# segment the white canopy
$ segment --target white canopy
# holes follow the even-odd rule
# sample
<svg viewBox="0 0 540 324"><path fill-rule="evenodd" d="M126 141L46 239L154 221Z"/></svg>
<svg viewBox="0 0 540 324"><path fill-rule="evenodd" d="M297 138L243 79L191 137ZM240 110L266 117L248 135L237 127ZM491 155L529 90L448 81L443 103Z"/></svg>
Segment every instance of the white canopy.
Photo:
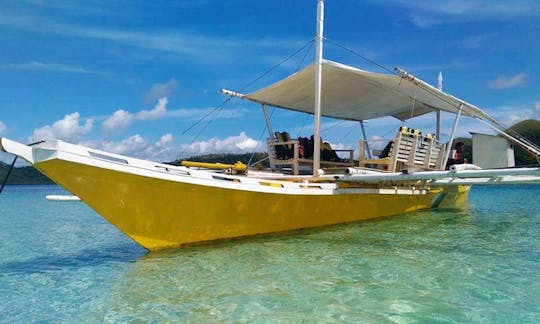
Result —
<svg viewBox="0 0 540 324"><path fill-rule="evenodd" d="M322 65L322 95L321 110L323 116L352 120L367 120L387 116L392 116L401 120L409 119L439 109L457 114L462 104L462 114L467 116L476 117L494 122L492 118L477 107L445 93L404 72L400 75L391 75L369 72L331 61L323 60ZM314 97L314 63L302 70L269 86L244 96L243 98L269 105L302 112L313 113Z"/></svg>

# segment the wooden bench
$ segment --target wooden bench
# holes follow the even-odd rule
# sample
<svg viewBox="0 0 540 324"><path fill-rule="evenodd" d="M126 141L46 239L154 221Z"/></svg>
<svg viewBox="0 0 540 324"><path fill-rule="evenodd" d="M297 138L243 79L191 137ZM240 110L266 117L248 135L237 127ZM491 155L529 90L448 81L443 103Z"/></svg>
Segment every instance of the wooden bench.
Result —
<svg viewBox="0 0 540 324"><path fill-rule="evenodd" d="M375 158L366 155L367 141L363 140L360 143L359 167L367 167L371 166L378 169L394 172L412 168L424 170L435 170L442 169L442 161L446 144L441 144L431 135L423 136L420 132L403 127L398 132L392 142L388 156L383 158ZM373 140L369 142L378 141L390 141L388 140Z"/></svg>

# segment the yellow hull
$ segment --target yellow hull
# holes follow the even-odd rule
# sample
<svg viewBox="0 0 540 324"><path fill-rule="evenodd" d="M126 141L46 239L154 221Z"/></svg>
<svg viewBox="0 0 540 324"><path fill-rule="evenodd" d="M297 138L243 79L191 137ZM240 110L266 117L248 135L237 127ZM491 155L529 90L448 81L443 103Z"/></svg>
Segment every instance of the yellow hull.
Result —
<svg viewBox="0 0 540 324"><path fill-rule="evenodd" d="M180 246L184 244L298 229L364 220L416 211L441 206L453 206L465 204L470 186L455 186L433 189L427 193L418 195L366 193L323 195L292 195L228 189L159 179L100 168L56 159L36 163L35 167L59 184L78 196L98 213L143 247L153 250Z"/></svg>

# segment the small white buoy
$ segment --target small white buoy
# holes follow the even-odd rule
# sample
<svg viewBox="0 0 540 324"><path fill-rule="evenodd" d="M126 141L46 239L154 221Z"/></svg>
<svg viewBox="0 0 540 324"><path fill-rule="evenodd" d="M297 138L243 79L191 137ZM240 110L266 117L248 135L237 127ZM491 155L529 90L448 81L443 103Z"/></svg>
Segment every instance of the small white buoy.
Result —
<svg viewBox="0 0 540 324"><path fill-rule="evenodd" d="M78 197L74 195L47 195L46 198L47 200L58 201L79 201L82 200Z"/></svg>

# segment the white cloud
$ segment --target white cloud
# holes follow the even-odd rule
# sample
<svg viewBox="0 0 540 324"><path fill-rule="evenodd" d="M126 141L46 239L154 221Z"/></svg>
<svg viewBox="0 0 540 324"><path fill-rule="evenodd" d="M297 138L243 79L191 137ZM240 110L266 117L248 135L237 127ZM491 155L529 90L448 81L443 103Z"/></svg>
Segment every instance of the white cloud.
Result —
<svg viewBox="0 0 540 324"><path fill-rule="evenodd" d="M93 70L82 67L56 63L47 63L36 61L31 61L26 63L20 63L0 64L0 69L18 70L35 71L59 72L81 74L105 75L109 75L112 73L101 71Z"/></svg>
<svg viewBox="0 0 540 324"><path fill-rule="evenodd" d="M178 153L178 150L173 148L174 140L172 134L169 133L164 135L155 143L150 142L138 134L129 137L120 141L104 141L94 146L105 151L144 159L163 161L173 161Z"/></svg>
<svg viewBox="0 0 540 324"><path fill-rule="evenodd" d="M5 124L1 121L0 122L0 134L2 134L6 129L7 128Z"/></svg>
<svg viewBox="0 0 540 324"><path fill-rule="evenodd" d="M158 119L164 117L167 113L167 107L168 99L164 97L159 99L159 100L155 107L151 110L143 110L133 114L128 111L120 109L116 111L102 123L102 127L105 132L109 133L116 132L120 131L124 129L136 120L151 120Z"/></svg>
<svg viewBox="0 0 540 324"><path fill-rule="evenodd" d="M101 143L101 149L105 150L105 151L113 153L133 156L137 155L149 145L147 141L143 137L137 134L125 139L118 142L110 141L105 141Z"/></svg>
<svg viewBox="0 0 540 324"><path fill-rule="evenodd" d="M86 119L83 125L81 122L79 112L76 112L66 115L63 119L56 121L52 125L48 125L35 129L29 141L36 141L44 139L59 139L71 142L77 142L85 135L90 132L93 126L93 119Z"/></svg>
<svg viewBox="0 0 540 324"><path fill-rule="evenodd" d="M172 134L168 133L168 134L163 135L157 143L156 141L156 146L162 148L164 148L168 146L173 141L173 137Z"/></svg>
<svg viewBox="0 0 540 324"><path fill-rule="evenodd" d="M134 116L130 112L120 109L116 111L102 123L102 127L105 131L109 133L119 129L123 129L132 123Z"/></svg>
<svg viewBox="0 0 540 324"><path fill-rule="evenodd" d="M152 102L160 98L167 97L171 96L171 95L175 89L177 87L178 83L175 79L170 79L168 82L164 83L157 83L152 86L150 90L146 93L145 100L148 102Z"/></svg>
<svg viewBox="0 0 540 324"><path fill-rule="evenodd" d="M526 81L527 76L525 73L521 73L511 76L500 76L498 77L494 80L488 83L489 88L498 90L501 89L505 89L514 87L518 86L522 84Z"/></svg>
<svg viewBox="0 0 540 324"><path fill-rule="evenodd" d="M217 138L213 138L207 141L201 141L186 145L187 144L182 145L182 149L183 155L197 155L213 153L242 153L258 151L262 149L260 142L249 137L243 131L237 136L232 136L222 140Z"/></svg>
<svg viewBox="0 0 540 324"><path fill-rule="evenodd" d="M139 112L135 115L135 119L140 120L151 120L160 118L165 116L167 112L167 108L166 108L168 101L169 100L165 97L158 99L158 102L155 107L151 110L143 110Z"/></svg>
<svg viewBox="0 0 540 324"><path fill-rule="evenodd" d="M538 101L536 101L535 104L535 112L540 114L540 100Z"/></svg>

